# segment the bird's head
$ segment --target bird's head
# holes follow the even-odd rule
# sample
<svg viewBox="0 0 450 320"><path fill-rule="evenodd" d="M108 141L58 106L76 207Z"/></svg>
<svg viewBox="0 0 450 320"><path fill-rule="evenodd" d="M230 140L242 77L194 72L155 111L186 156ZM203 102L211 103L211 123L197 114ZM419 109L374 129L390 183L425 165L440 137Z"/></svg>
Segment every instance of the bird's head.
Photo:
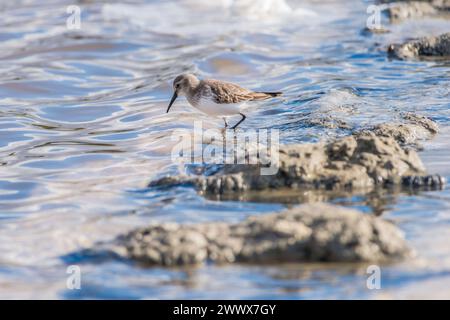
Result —
<svg viewBox="0 0 450 320"><path fill-rule="evenodd" d="M191 74L181 74L174 79L173 84L173 95L167 109L166 113L168 113L173 103L174 103L178 96L183 96L187 95L189 91L193 89L198 85L199 81L197 77L195 75Z"/></svg>

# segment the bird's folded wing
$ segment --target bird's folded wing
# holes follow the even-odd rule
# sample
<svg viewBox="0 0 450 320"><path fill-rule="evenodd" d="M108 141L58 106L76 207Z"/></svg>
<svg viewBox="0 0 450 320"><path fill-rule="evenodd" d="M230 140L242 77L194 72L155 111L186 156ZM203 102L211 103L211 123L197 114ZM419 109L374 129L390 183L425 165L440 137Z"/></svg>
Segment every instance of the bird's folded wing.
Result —
<svg viewBox="0 0 450 320"><path fill-rule="evenodd" d="M238 103L247 101L255 99L254 95L255 93L249 90L232 83L214 80L205 80L205 84L210 88L214 101L219 104L227 104Z"/></svg>

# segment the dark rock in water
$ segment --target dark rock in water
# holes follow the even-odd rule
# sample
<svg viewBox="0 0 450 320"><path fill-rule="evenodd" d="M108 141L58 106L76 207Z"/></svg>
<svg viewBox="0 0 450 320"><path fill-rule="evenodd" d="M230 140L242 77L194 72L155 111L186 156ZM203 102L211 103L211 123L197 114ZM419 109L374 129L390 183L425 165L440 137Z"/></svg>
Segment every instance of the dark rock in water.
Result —
<svg viewBox="0 0 450 320"><path fill-rule="evenodd" d="M442 177L438 175L429 175L425 176L411 176L403 177L402 180L402 185L406 187L419 188L426 188L424 189L431 188L429 189L439 188L445 185L445 179Z"/></svg>
<svg viewBox="0 0 450 320"><path fill-rule="evenodd" d="M241 262L246 263L262 263L312 261L343 261L347 262L380 261L409 257L412 252L407 246L402 234L394 224L376 217L363 214L357 210L323 204L300 206L278 213L250 217L242 222L233 224L221 222L217 222L187 225L172 223L161 224L138 229L120 238L112 250L116 254L150 265L176 266L198 264L206 262L225 263Z"/></svg>
<svg viewBox="0 0 450 320"><path fill-rule="evenodd" d="M155 181L151 181L148 185L148 187L172 187L184 185L189 185L193 184L190 181L186 180L179 179L178 177L174 176L167 176L162 178Z"/></svg>
<svg viewBox="0 0 450 320"><path fill-rule="evenodd" d="M278 171L273 175L261 175L261 165L226 165L216 174L209 176L180 177L169 179L165 178L152 182L151 186L179 185L181 183L191 183L200 191L204 193L220 194L241 191L288 187L293 188L307 188L332 190L341 189L364 188L383 185L387 182L400 185L402 177L411 176L425 176L425 169L420 159L414 150L403 149L393 137L378 137L373 133L369 132L362 135L345 137L329 143L323 143L280 146L279 155Z"/></svg>
<svg viewBox="0 0 450 320"><path fill-rule="evenodd" d="M323 190L340 191L371 190L375 187L405 186L415 188L441 188L445 182L442 178L434 176L428 176L417 152L409 146L418 146L418 141L432 137L439 129L435 122L428 118L411 113L402 113L403 123L394 123L382 124L327 143L321 143L280 146L278 154L278 163L272 164L276 170L270 175L264 175L261 170L267 166L256 164L226 164L208 171L208 175L203 174L171 177L166 177L150 182L149 187L172 187L182 185L191 185L204 195L209 197L217 195L224 199L237 193L279 189L304 190Z"/></svg>
<svg viewBox="0 0 450 320"><path fill-rule="evenodd" d="M388 47L388 53L392 56L396 57L400 59L404 59L418 57L450 57L450 33L446 33L439 36L433 37L425 37L420 39L407 42L403 44L393 44Z"/></svg>

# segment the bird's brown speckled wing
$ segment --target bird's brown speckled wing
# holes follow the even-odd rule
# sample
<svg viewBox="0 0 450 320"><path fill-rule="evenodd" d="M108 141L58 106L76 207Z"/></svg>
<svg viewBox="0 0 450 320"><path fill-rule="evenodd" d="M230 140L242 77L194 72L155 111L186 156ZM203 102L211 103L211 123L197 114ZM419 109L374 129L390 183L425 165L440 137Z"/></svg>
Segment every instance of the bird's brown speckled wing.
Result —
<svg viewBox="0 0 450 320"><path fill-rule="evenodd" d="M239 103L247 101L254 100L258 99L257 93L256 93L232 83L210 79L206 79L208 80L203 80L204 88L206 90L210 90L210 94L215 102L219 104L228 104ZM263 99L261 97L259 99Z"/></svg>

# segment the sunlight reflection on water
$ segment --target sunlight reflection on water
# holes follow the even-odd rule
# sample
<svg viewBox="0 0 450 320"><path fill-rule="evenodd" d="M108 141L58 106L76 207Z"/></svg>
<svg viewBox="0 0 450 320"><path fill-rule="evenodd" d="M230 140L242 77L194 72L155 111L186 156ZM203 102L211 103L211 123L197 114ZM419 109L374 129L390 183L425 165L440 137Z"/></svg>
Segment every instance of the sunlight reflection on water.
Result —
<svg viewBox="0 0 450 320"><path fill-rule="evenodd" d="M222 125L222 119L211 119L192 110L185 101L180 100L169 115L165 114L172 79L181 72L192 71L203 77L214 77L237 82L252 89L284 90L283 101L272 101L249 107L247 128L279 128L284 143L309 142L347 134L353 129L397 118L400 111L413 111L432 117L444 128L449 124L449 92L442 89L449 85L450 64L444 62L390 61L383 51L387 44L411 37L437 33L450 29L450 21L429 19L390 26L392 33L368 36L361 33L366 20L364 3L296 1L285 7L284 1L265 1L258 8L243 0L239 6L229 7L226 1L219 2L186 0L181 2L149 1L145 3L82 1L82 30L70 31L65 28L67 1L56 1L29 1L19 7L2 5L0 24L2 45L0 77L0 288L8 287L8 292L0 291L0 297L24 297L34 290L44 297L76 298L101 297L221 298L224 291L234 288L233 298L357 297L370 294L361 286L360 268L331 266L321 271L308 266L259 268L235 266L221 269L222 280L216 278L214 266L192 271L147 270L114 262L86 264L88 290L80 293L66 292L54 270L66 270L60 257L99 240L107 240L136 226L155 221L193 222L211 220L237 221L250 214L260 214L285 207L281 204L205 200L188 188L157 193L144 187L157 175L176 173L180 168L170 161L171 131L177 128L192 128L194 120L202 119L211 127ZM438 193L403 196L387 204L393 218L402 217L405 210L409 212L405 229L410 240L422 223L413 218L432 207L438 208L431 230L443 222L448 227L449 196L446 190ZM447 164L443 159L449 141L444 139L425 153L425 164L441 169ZM345 121L349 128L317 125L310 120ZM442 258L448 252L439 250L437 270L449 272L450 262ZM402 264L391 269L393 278L407 268ZM363 206L356 197L346 205ZM424 239L415 241L418 248L425 248ZM413 269L408 282L421 272ZM280 280L279 276L292 271L296 272Z"/></svg>

